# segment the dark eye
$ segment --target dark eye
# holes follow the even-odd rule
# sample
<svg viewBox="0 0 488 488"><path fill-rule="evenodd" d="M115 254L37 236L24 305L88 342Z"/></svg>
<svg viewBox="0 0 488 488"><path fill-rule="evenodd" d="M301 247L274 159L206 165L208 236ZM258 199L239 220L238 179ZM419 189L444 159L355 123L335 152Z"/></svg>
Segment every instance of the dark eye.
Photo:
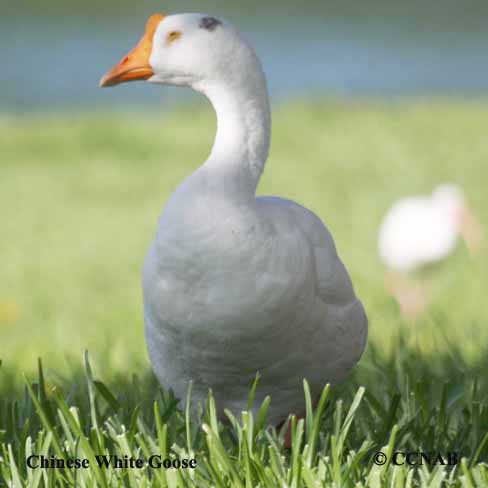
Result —
<svg viewBox="0 0 488 488"><path fill-rule="evenodd" d="M179 31L172 31L168 34L167 38L167 42L170 43L176 40L181 37L182 33Z"/></svg>

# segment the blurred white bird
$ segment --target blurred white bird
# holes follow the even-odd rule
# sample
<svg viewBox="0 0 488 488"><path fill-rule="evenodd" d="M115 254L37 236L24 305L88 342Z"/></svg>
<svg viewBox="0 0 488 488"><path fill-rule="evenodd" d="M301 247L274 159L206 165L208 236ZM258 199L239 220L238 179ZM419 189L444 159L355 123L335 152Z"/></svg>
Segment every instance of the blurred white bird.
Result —
<svg viewBox="0 0 488 488"><path fill-rule="evenodd" d="M155 15L149 19L144 37L136 48L102 78L101 85L107 86L142 78L154 83L188 86L204 94L212 104L217 114L217 133L211 153L205 163L182 183L171 196L161 216L156 237L146 257L143 275L145 329L149 354L155 374L164 388L171 388L183 400L190 380L197 401L205 400L210 386L220 408L227 407L237 415L246 408L249 390L257 371L261 377L257 395L258 404L267 395L273 396L267 419L274 424L303 409L303 379L307 377L313 394L318 395L325 383L342 378L359 360L366 343L367 321L361 302L357 299L349 276L337 253L331 234L316 215L296 203L276 197L255 197L255 191L267 158L270 139L270 112L265 78L259 61L254 52L233 27L222 19L200 14L184 14L168 16Z"/></svg>
<svg viewBox="0 0 488 488"><path fill-rule="evenodd" d="M471 254L475 255L481 240L481 229L467 203L464 193L456 184L442 184L435 189L431 196L413 196L404 198L395 203L387 213L380 227L378 245L380 257L388 271L387 286L399 303L403 318L415 318L428 304L429 287L427 283L414 283L408 279L407 274L445 259L455 250L460 238L464 239Z"/></svg>

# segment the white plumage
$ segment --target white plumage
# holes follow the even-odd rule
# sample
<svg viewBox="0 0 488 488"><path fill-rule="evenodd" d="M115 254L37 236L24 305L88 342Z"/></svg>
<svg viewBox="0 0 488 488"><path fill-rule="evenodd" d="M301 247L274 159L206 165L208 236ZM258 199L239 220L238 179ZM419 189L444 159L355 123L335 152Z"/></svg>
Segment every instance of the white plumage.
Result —
<svg viewBox="0 0 488 488"><path fill-rule="evenodd" d="M409 273L446 259L452 254L462 236L470 252L474 256L480 246L482 234L480 226L468 207L464 194L458 186L451 184L444 184L437 187L430 196L414 196L401 199L390 208L381 225L378 240L379 255L387 269L387 289L399 304L401 316L408 321L415 320L427 307L432 298L433 282L430 280L410 277Z"/></svg>
<svg viewBox="0 0 488 488"><path fill-rule="evenodd" d="M463 214L465 207L465 201L463 193L456 185L446 184L438 187L431 196L413 196L404 198L395 203L387 213L380 228L378 245L381 259L389 269L402 272L407 272L444 259L453 251L457 244L462 228Z"/></svg>
<svg viewBox="0 0 488 488"><path fill-rule="evenodd" d="M150 19L145 36L138 47L101 80L103 86L138 78L157 83L189 86L205 95L213 105L217 116L217 133L211 153L205 163L179 186L167 202L159 221L158 231L145 260L143 282L146 339L152 366L162 386L172 389L183 399L191 379L196 400L204 401L211 387L220 409L226 407L237 413L246 408L248 393L257 371L261 376L257 395L258 403L269 393L272 397L268 420L276 425L289 414L303 410L303 378L307 378L315 396L327 382L341 379L359 360L366 343L367 321L362 305L355 295L349 276L338 255L330 233L317 216L294 202L276 197L255 197L255 191L267 157L270 138L270 112L265 78L256 55L231 25L222 20L200 14L184 14Z"/></svg>

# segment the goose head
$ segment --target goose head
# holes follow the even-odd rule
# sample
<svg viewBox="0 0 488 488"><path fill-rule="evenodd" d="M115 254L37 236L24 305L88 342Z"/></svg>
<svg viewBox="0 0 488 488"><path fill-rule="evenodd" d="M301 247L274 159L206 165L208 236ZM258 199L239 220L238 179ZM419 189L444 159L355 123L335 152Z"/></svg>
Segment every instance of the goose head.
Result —
<svg viewBox="0 0 488 488"><path fill-rule="evenodd" d="M154 14L147 21L144 35L137 45L110 70L100 79L100 86L107 87L130 81L144 80L153 83L181 86L189 86L199 91L204 85L221 81L240 81L251 73L258 71L255 66L259 63L253 51L240 37L237 31L227 22L222 19L203 14L182 14L165 16L161 14Z"/></svg>
<svg viewBox="0 0 488 488"><path fill-rule="evenodd" d="M232 171L243 184L248 192L254 192L269 151L271 118L265 77L259 60L254 51L233 26L222 19L203 14L182 14L166 16L156 13L148 19L144 35L135 48L101 78L100 86L104 87L117 85L124 82L142 80L152 83L190 87L206 96L210 101L217 115L217 133L207 164L216 168L224 165L226 172ZM245 179L241 170L246 167L250 168Z"/></svg>

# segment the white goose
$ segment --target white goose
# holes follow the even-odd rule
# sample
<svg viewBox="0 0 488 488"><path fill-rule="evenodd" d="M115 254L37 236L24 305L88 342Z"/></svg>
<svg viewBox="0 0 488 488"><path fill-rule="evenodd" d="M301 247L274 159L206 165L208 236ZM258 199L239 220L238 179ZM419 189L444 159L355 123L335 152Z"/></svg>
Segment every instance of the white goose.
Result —
<svg viewBox="0 0 488 488"><path fill-rule="evenodd" d="M172 389L184 399L189 382L193 380L193 394L197 401L204 401L211 386L220 409L226 407L239 414L246 406L249 389L257 372L262 376L256 397L260 402L269 394L273 397L267 420L276 425L289 414L303 411L302 379L307 378L314 394L318 394L326 382L336 381L345 375L360 358L366 343L367 321L362 305L355 295L349 276L338 255L330 232L312 212L291 201L275 197L255 197L255 190L267 158L270 139L270 111L264 74L255 53L232 26L223 20L200 14L154 15L147 22L145 35L137 46L101 79L100 86L111 86L126 81L142 79L154 83L188 86L205 95L213 105L217 116L217 133L211 153L203 165L183 182L171 196L160 218L158 231L146 257L143 274L145 332L150 359L156 375L163 387Z"/></svg>
<svg viewBox="0 0 488 488"><path fill-rule="evenodd" d="M410 279L407 274L445 259L455 250L461 236L473 255L479 246L481 238L481 228L468 205L463 191L456 185L448 183L438 186L430 196L412 196L403 198L393 204L386 214L379 230L378 243L379 254L388 271L387 284L389 290L398 302L403 318L413 319L423 311L429 300L430 285L425 281Z"/></svg>

